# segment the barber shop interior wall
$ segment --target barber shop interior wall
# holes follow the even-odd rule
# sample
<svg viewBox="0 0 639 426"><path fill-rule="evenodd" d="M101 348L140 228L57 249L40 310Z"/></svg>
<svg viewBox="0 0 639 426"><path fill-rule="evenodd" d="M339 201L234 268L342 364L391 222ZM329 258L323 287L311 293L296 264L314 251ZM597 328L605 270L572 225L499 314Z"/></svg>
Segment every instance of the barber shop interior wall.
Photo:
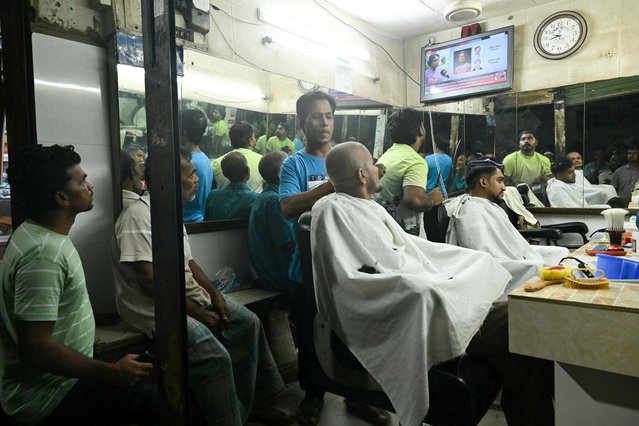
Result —
<svg viewBox="0 0 639 426"><path fill-rule="evenodd" d="M73 145L82 159L81 166L95 186L93 210L78 215L70 235L82 260L89 294L95 312L115 312L114 284L110 260L110 243L113 232L113 209L111 157L108 123L108 105L105 50L98 47L41 34L33 34L33 43L36 119L38 142L44 145Z"/></svg>
<svg viewBox="0 0 639 426"><path fill-rule="evenodd" d="M403 67L404 61L403 42L381 35L370 26L341 12L329 3L310 0L223 0L214 2L216 9L210 8L210 32L204 36L196 33L194 43L185 43L187 48L199 50L213 56L297 80L302 80L329 88L336 88L335 74L338 61L327 56L321 48L315 48L308 38L338 45L348 44L367 56L368 60L353 59L349 62L352 92L362 97L393 105L405 105L405 75L392 61L380 46L390 53L396 62ZM113 6L118 27L128 32L139 33L141 28L141 18L139 14L139 0L113 0ZM257 8L265 10L280 21L287 30L257 19ZM176 16L177 26L185 26L182 16ZM366 36L359 33L347 25L352 25ZM271 42L262 42L267 35ZM218 73L212 68L211 77ZM379 81L373 81L375 76L379 77Z"/></svg>
<svg viewBox="0 0 639 426"><path fill-rule="evenodd" d="M532 8L522 10L509 16L505 16L481 22L483 32L511 25L515 25L514 91L518 92L635 75L639 74L639 35L636 31L636 17L639 12L639 2L623 0L574 0L569 2L558 1ZM578 12L586 19L588 28L587 38L579 50L569 57L559 60L547 60L538 55L533 45L534 34L539 24L547 17L556 12L569 9ZM421 36L406 41L405 46L406 69L413 78L419 80L420 64L420 48L428 43L430 37L434 37L436 43L452 40L460 37L460 28ZM407 80L407 100L409 105L419 105L419 92L415 84Z"/></svg>

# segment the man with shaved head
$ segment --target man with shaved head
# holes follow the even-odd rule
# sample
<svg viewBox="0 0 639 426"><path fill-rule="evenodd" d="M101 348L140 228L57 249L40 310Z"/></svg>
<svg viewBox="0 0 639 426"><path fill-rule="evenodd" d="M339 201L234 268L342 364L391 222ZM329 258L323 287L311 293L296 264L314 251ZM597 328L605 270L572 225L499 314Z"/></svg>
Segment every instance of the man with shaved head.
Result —
<svg viewBox="0 0 639 426"><path fill-rule="evenodd" d="M553 424L552 392L552 369L534 359L508 353L507 304L493 305L513 276L487 253L445 244L437 244L407 233L382 206L370 199L381 189L376 169L366 148L354 141L336 145L326 156L327 173L336 191L318 200L312 210L311 241L318 311L385 391L396 409L401 424L420 424L428 409L428 371L432 366L465 353L484 358L491 363L505 385L502 402L509 425Z"/></svg>

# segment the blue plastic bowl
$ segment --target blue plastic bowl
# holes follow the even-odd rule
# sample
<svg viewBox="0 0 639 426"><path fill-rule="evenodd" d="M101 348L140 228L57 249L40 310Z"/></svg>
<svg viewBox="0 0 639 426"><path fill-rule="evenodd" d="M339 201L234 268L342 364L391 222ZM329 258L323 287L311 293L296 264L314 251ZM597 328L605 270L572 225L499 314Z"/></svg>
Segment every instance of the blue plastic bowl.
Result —
<svg viewBox="0 0 639 426"><path fill-rule="evenodd" d="M639 279L639 261L621 256L612 256L604 254L597 254L597 268L603 270L607 278L612 279Z"/></svg>

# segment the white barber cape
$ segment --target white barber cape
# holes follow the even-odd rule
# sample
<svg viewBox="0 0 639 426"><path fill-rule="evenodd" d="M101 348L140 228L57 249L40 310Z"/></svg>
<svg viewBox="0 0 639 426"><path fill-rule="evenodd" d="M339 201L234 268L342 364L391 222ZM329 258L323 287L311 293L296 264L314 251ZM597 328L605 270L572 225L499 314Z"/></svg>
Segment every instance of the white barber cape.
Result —
<svg viewBox="0 0 639 426"><path fill-rule="evenodd" d="M488 255L450 245L433 243L421 238L405 233L384 208L375 202L337 193L322 198L314 205L311 229L315 286L318 311L366 369L382 387L396 410L401 424L408 426L420 426L428 410L428 371L434 365L461 355L482 323L494 300L502 293L511 275ZM374 269L374 274L359 271L364 265Z"/></svg>
<svg viewBox="0 0 639 426"><path fill-rule="evenodd" d="M491 255L507 270L512 274L512 279L509 283L504 293L498 300L503 301L507 300L507 293L511 291L532 277L538 275L541 267L547 265L556 265L564 257L569 255L569 251L563 247L537 246L530 245L510 222L505 211L496 204L484 198L471 196L466 194L446 201L445 206L450 219L446 237L447 243L482 251Z"/></svg>
<svg viewBox="0 0 639 426"><path fill-rule="evenodd" d="M576 208L583 208L587 207L592 208L608 208L611 206L604 204L597 204L589 203L587 199L584 201L586 192L584 191L585 187L580 186L576 183L566 183L556 178L552 178L547 181L546 191L551 207ZM610 186L608 185L596 185L599 186ZM595 189L595 186L590 187Z"/></svg>
<svg viewBox="0 0 639 426"><path fill-rule="evenodd" d="M594 185L584 177L583 170L577 169L579 170L575 170L576 178L575 183L581 190L586 201L586 207L595 207L595 205L605 205L612 198L618 196L615 188L611 185L604 184Z"/></svg>

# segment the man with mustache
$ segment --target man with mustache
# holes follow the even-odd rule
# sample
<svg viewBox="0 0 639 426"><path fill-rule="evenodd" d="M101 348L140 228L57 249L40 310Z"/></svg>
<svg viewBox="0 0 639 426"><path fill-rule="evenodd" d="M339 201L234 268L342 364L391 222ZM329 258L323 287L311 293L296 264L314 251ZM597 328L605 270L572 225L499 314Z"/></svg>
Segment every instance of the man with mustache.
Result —
<svg viewBox="0 0 639 426"><path fill-rule="evenodd" d="M508 155L503 159L504 169L503 173L508 184L516 185L520 183L525 183L530 186L536 183L546 182L551 174L550 165L550 161L547 157L535 152L538 142L533 132L524 129L519 136L519 151Z"/></svg>

